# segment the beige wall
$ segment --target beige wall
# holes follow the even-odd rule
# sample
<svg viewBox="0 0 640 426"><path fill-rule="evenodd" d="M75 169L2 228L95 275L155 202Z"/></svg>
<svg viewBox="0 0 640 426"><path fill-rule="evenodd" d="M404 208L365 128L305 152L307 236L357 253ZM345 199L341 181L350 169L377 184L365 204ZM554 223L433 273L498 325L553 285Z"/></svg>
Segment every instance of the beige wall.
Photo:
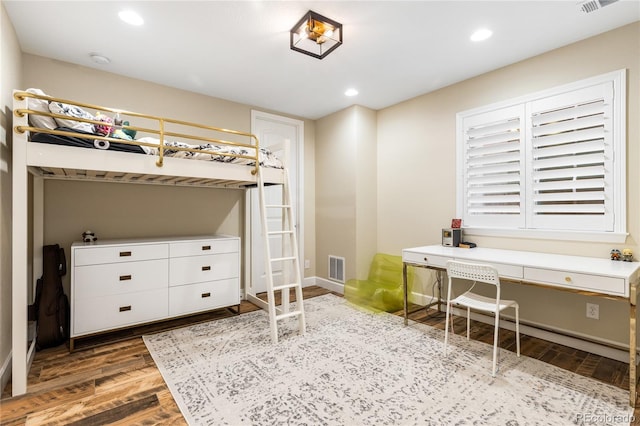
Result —
<svg viewBox="0 0 640 426"><path fill-rule="evenodd" d="M376 123L377 115L375 111L359 106L353 106L318 120L316 124L316 166L318 173L316 184L316 208L317 276L328 279L328 255L335 255L345 258L345 279L366 278L371 260L376 251L377 241L376 227L377 223L376 204L377 190L375 186L377 153Z"/></svg>
<svg viewBox="0 0 640 426"><path fill-rule="evenodd" d="M316 252L316 182L315 147L315 121L305 120L305 132L304 137L305 141L304 152L304 185L304 200L302 216L304 221L304 257L306 258L301 260L303 265L305 260L309 260L309 268L305 268L304 277L314 277L317 271Z"/></svg>
<svg viewBox="0 0 640 426"><path fill-rule="evenodd" d="M3 4L0 4L0 104L1 108L0 115L0 367L4 366L11 353L11 293L11 205L11 151L12 135L11 131L12 121L12 88L20 86L21 54L14 29L8 18Z"/></svg>
<svg viewBox="0 0 640 426"><path fill-rule="evenodd" d="M244 206L244 192L231 190L106 183L63 181L45 181L45 244L59 243L68 251L71 243L79 239L83 230L92 229L100 239L154 236L190 235L216 232L243 236ZM171 88L147 82L41 57L25 54L23 58L23 87L37 87L50 95L79 101L214 125L250 132L250 106ZM305 254L315 252L313 221L305 222ZM313 155L314 122L305 120L305 153ZM305 218L313 216L314 200L305 197ZM304 180L308 188L314 188L313 167L310 173L306 170ZM314 275L315 269L306 269L307 274ZM64 285L68 289L69 278L67 274Z"/></svg>
<svg viewBox="0 0 640 426"><path fill-rule="evenodd" d="M640 153L640 22L564 47L385 109L378 112L378 251L400 254L401 248L440 243L440 228L448 226L455 215L455 118L457 112L508 99L623 68L627 69L628 122L627 133L627 227L629 234L626 243L614 246L632 248L639 259L640 217L638 213L640 198L640 184L637 165ZM504 296L517 298L521 303L521 314L524 319L547 326L564 329L616 342L628 342L628 309L625 303L521 286L506 285ZM564 253L607 258L612 247L610 243L591 243L510 238L468 237L480 246L557 253ZM585 319L586 302L600 303L600 321ZM424 290L430 289L433 276L426 273L419 273Z"/></svg>
<svg viewBox="0 0 640 426"><path fill-rule="evenodd" d="M328 254L345 258L345 277L355 277L355 256L356 234L355 223L356 175L354 166L356 149L355 138L355 108L351 107L316 121L316 156L315 161L317 174L316 183L316 273L319 277L328 278Z"/></svg>
<svg viewBox="0 0 640 426"><path fill-rule="evenodd" d="M355 106L356 150L357 160L352 162L356 170L356 207L355 211L356 243L356 275L348 278L367 279L372 258L377 251L377 188L375 184L377 173L377 112L360 106Z"/></svg>

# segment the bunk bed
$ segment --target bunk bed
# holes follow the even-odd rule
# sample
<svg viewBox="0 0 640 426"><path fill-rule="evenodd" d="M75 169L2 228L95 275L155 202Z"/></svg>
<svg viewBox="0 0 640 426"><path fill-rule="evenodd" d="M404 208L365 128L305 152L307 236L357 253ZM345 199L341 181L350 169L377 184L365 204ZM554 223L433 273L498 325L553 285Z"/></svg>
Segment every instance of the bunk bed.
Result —
<svg viewBox="0 0 640 426"><path fill-rule="evenodd" d="M149 115L50 97L35 88L27 92L14 91L14 111L15 147L26 156L24 162L30 173L44 178L102 180L122 182L236 188L256 186L259 164L266 166L262 176L266 183L282 183L281 163L266 148L260 148L256 137L248 133L173 119ZM148 154L149 158L141 158L131 153ZM185 163L184 159L210 160ZM43 104L59 106L48 108Z"/></svg>
<svg viewBox="0 0 640 426"><path fill-rule="evenodd" d="M243 189L265 185L286 183L286 157L282 162L269 151L260 147L258 139L249 133L52 97L37 89L14 91L13 119L12 214L13 219L12 250L12 389L14 397L27 392L26 380L30 364L35 354L35 339L29 343L27 313L29 288L41 274L44 213L43 179L63 179L163 185ZM29 202L33 211L32 223L29 222ZM30 200L29 173L33 176ZM32 243L28 242L30 224L32 228Z"/></svg>

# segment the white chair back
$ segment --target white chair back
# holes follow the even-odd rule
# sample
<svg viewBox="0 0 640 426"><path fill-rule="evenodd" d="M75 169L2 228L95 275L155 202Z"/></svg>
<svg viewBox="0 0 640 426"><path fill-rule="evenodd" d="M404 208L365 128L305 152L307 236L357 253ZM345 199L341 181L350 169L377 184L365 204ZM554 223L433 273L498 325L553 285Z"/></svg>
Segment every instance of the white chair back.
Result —
<svg viewBox="0 0 640 426"><path fill-rule="evenodd" d="M500 282L497 269L491 265L452 261L447 261L447 274L449 278L457 278L487 283L500 287Z"/></svg>

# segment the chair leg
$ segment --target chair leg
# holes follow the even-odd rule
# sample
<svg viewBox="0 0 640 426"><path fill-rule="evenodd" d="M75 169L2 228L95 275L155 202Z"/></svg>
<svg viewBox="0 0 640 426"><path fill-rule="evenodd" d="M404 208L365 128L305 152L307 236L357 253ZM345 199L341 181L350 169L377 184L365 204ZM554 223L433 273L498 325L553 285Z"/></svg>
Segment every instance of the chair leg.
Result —
<svg viewBox="0 0 640 426"><path fill-rule="evenodd" d="M494 377L496 376L497 364L498 342L499 324L499 311L497 311L495 316L494 335L493 361L492 372L492 376Z"/></svg>
<svg viewBox="0 0 640 426"><path fill-rule="evenodd" d="M467 308L467 340L471 339L470 338L470 308Z"/></svg>
<svg viewBox="0 0 640 426"><path fill-rule="evenodd" d="M520 357L520 340L519 319L519 307L516 303L515 307L516 321L516 336L517 352L517 356Z"/></svg>

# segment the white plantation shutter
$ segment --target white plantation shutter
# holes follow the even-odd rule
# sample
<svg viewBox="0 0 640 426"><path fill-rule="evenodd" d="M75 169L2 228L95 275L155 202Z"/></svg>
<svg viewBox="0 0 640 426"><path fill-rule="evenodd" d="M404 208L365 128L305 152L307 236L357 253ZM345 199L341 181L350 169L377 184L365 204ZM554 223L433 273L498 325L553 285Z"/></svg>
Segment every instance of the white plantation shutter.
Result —
<svg viewBox="0 0 640 426"><path fill-rule="evenodd" d="M550 238L562 231L563 238L582 240L606 240L605 233L611 233L613 242L626 239L626 70L620 70L514 100L466 111L457 115L457 215L463 217L463 228L481 235L492 235L491 230L500 230L500 235L523 235Z"/></svg>
<svg viewBox="0 0 640 426"><path fill-rule="evenodd" d="M529 208L529 222L533 228L613 231L614 222L613 205L613 176L612 109L613 91L611 82L531 102L530 126L531 132L531 160Z"/></svg>
<svg viewBox="0 0 640 426"><path fill-rule="evenodd" d="M492 225L497 226L518 227L524 225L524 217L521 204L524 178L522 171L524 156L522 128L524 123L522 109L518 107L511 107L467 117L464 122L464 168L465 190L464 199L466 213L464 222L470 226L483 226Z"/></svg>

